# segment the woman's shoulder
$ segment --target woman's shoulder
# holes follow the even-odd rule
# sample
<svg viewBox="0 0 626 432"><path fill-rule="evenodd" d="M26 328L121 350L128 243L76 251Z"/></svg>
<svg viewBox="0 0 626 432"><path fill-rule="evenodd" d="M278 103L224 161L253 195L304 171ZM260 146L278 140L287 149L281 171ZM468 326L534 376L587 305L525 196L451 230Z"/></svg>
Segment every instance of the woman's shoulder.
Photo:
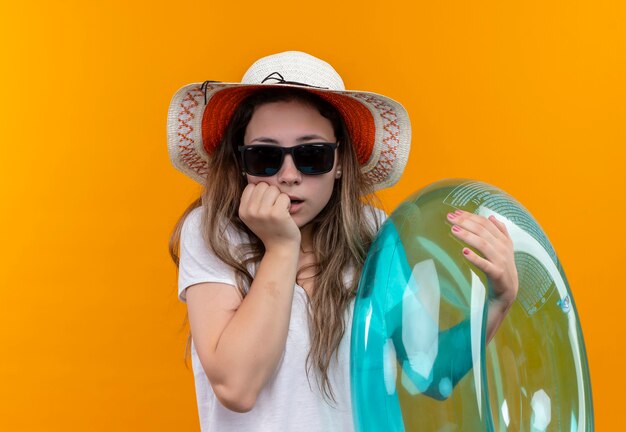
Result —
<svg viewBox="0 0 626 432"><path fill-rule="evenodd" d="M203 206L199 206L190 211L185 218L183 225L184 226L194 227L198 227L200 225L201 221L202 213L204 209L204 207Z"/></svg>
<svg viewBox="0 0 626 432"><path fill-rule="evenodd" d="M205 205L201 205L195 208L188 213L185 219L182 230L188 232L192 231L197 233L202 231L203 215L205 211ZM240 232L230 221L226 226L224 233L228 241L240 243L244 241L244 233Z"/></svg>
<svg viewBox="0 0 626 432"><path fill-rule="evenodd" d="M365 217L368 222L369 223L374 225L380 227L388 217L386 212L382 209L371 205L363 205L363 209Z"/></svg>

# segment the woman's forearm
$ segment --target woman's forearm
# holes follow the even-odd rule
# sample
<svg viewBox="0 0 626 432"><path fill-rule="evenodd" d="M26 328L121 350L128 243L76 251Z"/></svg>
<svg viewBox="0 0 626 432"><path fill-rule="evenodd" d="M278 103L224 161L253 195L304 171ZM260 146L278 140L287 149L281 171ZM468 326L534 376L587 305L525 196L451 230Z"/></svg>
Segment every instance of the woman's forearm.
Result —
<svg viewBox="0 0 626 432"><path fill-rule="evenodd" d="M497 299L490 299L487 314L486 339L486 343L489 343L502 323L513 303L513 301Z"/></svg>
<svg viewBox="0 0 626 432"><path fill-rule="evenodd" d="M242 399L243 406L251 409L259 392L274 372L282 356L288 332L294 288L298 262L299 250L297 246L288 246L267 250L260 263L248 293L224 330L216 347L215 355L225 371L223 385L227 388L226 392L236 399Z"/></svg>

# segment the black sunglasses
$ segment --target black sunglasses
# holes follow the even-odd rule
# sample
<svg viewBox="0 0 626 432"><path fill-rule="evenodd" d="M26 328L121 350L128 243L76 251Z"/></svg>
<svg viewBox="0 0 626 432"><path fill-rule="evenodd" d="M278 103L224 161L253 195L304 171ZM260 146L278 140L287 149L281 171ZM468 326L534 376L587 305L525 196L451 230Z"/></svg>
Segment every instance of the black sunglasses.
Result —
<svg viewBox="0 0 626 432"><path fill-rule="evenodd" d="M275 145L257 145L239 146L238 149L241 152L244 171L250 175L266 177L275 175L281 168L284 160L285 154L290 154L296 167L301 173L309 175L318 175L330 172L334 164L335 149L340 145L337 143L315 142L317 143L308 143L286 148Z"/></svg>

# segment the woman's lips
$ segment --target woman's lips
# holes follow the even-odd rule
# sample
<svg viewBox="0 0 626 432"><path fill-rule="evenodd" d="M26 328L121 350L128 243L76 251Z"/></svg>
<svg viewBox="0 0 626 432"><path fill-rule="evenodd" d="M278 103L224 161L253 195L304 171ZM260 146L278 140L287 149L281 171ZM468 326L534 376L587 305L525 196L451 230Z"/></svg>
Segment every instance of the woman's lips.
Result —
<svg viewBox="0 0 626 432"><path fill-rule="evenodd" d="M303 206L304 200L297 198L291 198L291 204L289 209L289 213L292 214L296 212Z"/></svg>

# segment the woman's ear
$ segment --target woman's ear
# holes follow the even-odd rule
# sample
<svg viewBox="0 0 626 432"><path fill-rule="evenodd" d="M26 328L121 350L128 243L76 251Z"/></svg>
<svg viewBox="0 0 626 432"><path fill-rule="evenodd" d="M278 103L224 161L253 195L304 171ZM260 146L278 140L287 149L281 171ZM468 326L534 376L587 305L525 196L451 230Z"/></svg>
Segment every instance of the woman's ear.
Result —
<svg viewBox="0 0 626 432"><path fill-rule="evenodd" d="M335 178L337 179L341 178L342 174L342 172L341 165L338 165L336 170L335 173Z"/></svg>

